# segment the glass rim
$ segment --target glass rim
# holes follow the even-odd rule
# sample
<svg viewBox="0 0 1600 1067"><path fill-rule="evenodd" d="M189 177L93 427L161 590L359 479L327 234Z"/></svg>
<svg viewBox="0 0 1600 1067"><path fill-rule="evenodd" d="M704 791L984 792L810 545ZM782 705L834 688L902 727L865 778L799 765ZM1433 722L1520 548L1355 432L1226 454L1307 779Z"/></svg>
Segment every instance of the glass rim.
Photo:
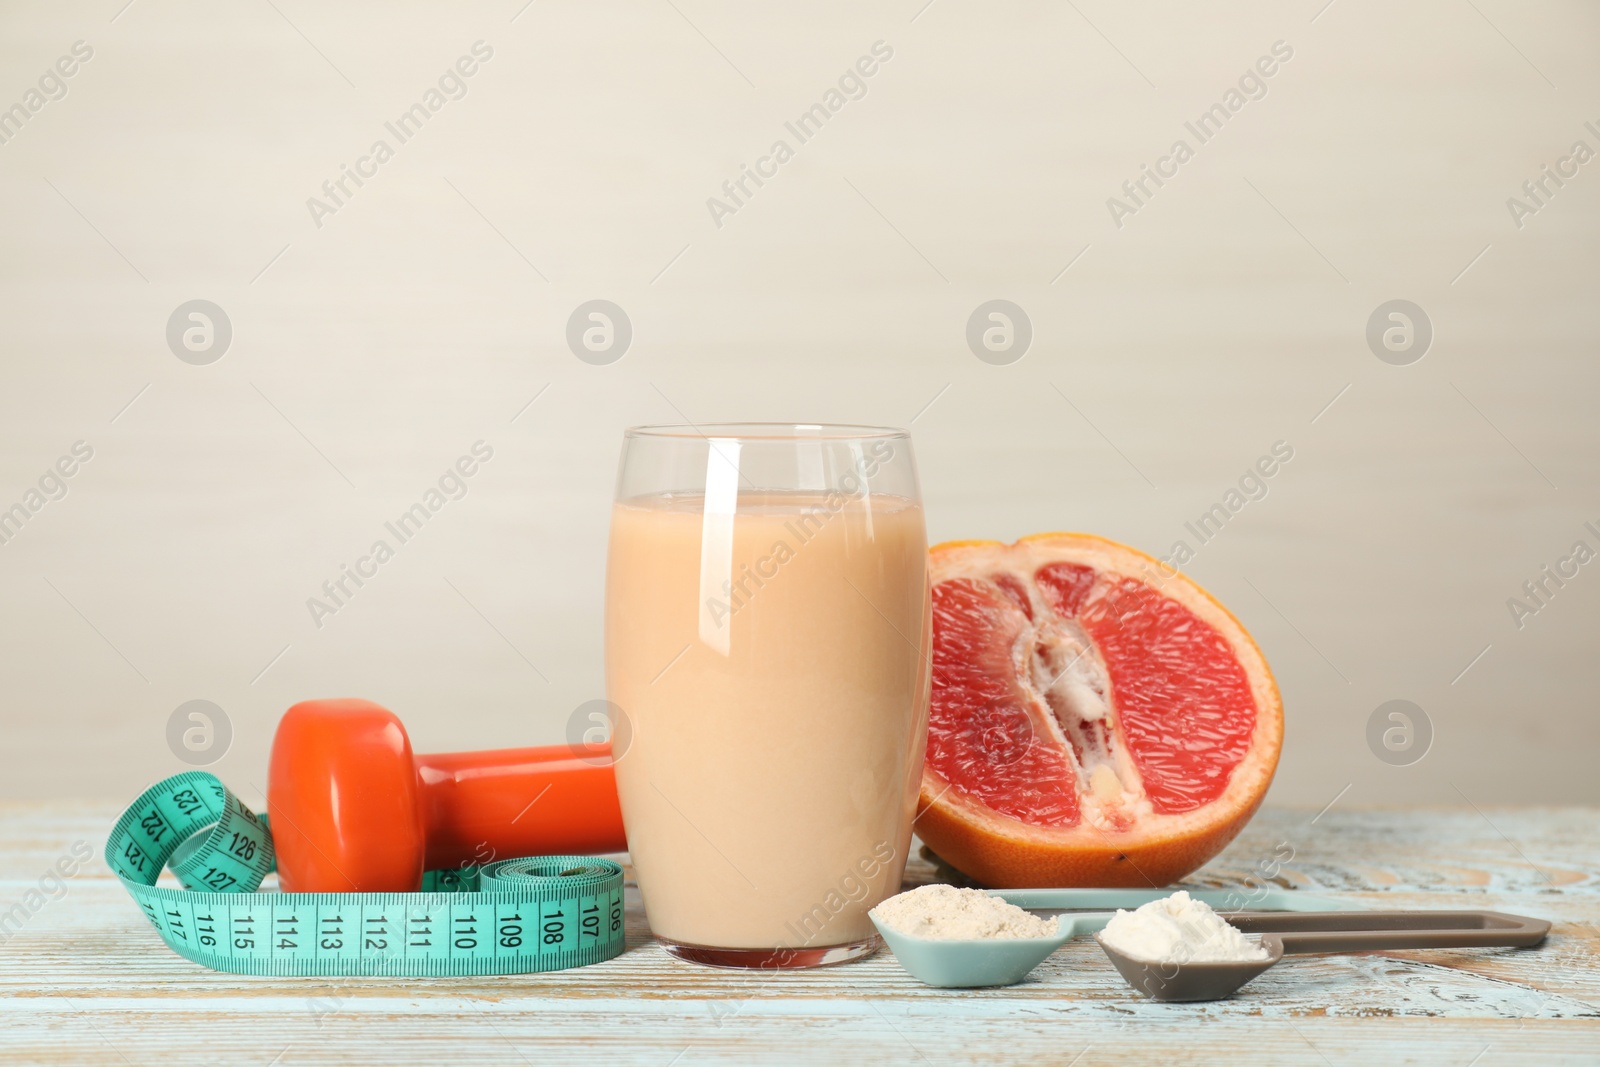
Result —
<svg viewBox="0 0 1600 1067"><path fill-rule="evenodd" d="M838 441L890 439L909 440L909 431L901 428L855 424L764 422L732 422L691 425L639 425L628 427L624 434L625 438L699 439L719 439L793 441L831 440Z"/></svg>

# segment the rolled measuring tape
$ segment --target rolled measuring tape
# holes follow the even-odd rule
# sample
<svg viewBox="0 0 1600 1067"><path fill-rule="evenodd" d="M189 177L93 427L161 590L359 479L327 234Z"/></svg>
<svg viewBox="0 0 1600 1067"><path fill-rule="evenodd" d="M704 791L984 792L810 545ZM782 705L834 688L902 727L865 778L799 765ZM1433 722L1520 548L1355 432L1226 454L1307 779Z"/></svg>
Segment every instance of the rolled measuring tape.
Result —
<svg viewBox="0 0 1600 1067"><path fill-rule="evenodd" d="M275 867L270 828L211 774L193 770L166 779L147 789L117 820L106 846L105 859L170 948L187 959L216 970L240 974L296 976L442 976L532 973L581 966L615 958L624 948L623 869L607 859L559 856L504 860L478 868L426 872L421 893L280 893L255 891ZM170 868L184 889L156 886L162 868Z"/></svg>

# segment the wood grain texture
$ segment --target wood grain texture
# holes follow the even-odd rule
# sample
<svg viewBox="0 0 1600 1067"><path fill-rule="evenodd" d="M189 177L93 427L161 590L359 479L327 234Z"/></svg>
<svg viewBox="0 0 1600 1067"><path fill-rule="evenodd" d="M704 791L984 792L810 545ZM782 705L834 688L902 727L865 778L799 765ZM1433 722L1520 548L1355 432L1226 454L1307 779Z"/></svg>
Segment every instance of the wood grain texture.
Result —
<svg viewBox="0 0 1600 1067"><path fill-rule="evenodd" d="M1421 951L1292 959L1221 1004L1161 1005L1135 998L1089 941L1068 945L1015 988L956 992L930 989L908 977L887 951L856 965L780 975L717 971L675 962L652 942L636 892L629 890L628 951L602 965L543 975L428 980L256 978L207 972L167 951L98 857L113 807L65 804L0 806L0 913L20 900L76 840L88 841L96 856L0 946L0 1061L9 1064L336 1064L382 1062L585 1063L1013 1063L1456 1064L1600 1062L1600 862L1595 810L1576 808L1326 812L1274 809L1261 813L1226 853L1190 880L1196 886L1259 885L1270 857L1294 854L1270 880L1287 888L1343 894L1383 907L1491 908L1549 918L1556 924L1547 943L1535 950ZM908 884L938 880L941 872L921 857L907 871Z"/></svg>

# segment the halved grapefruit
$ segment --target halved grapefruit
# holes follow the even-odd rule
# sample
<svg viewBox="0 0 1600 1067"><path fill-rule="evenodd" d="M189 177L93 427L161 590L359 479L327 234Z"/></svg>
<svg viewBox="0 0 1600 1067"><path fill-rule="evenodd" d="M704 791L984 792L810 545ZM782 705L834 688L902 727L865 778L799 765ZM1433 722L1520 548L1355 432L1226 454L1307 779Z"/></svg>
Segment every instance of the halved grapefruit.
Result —
<svg viewBox="0 0 1600 1067"><path fill-rule="evenodd" d="M1163 886L1196 869L1225 847L1259 806L1273 775L1282 743L1281 699L1267 663L1244 627L1216 600L1175 569L1124 545L1085 533L1046 533L1010 545L989 541L951 542L932 548L933 684L928 746L916 831L926 844L956 868L987 886Z"/></svg>

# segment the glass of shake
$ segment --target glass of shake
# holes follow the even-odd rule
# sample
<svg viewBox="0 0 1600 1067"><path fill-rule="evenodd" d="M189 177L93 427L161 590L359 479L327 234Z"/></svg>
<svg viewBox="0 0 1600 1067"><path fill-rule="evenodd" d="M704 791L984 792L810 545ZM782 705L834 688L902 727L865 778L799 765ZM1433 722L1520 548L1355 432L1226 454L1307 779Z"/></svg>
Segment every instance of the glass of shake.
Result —
<svg viewBox="0 0 1600 1067"><path fill-rule="evenodd" d="M910 438L905 431L869 427L790 424L732 424L695 427L636 427L626 432L611 523L605 607L607 692L612 708L615 770L630 850L651 928L676 957L715 966L787 968L839 963L869 954L878 944L867 911L900 888L920 783L928 718L930 622L926 532Z"/></svg>

